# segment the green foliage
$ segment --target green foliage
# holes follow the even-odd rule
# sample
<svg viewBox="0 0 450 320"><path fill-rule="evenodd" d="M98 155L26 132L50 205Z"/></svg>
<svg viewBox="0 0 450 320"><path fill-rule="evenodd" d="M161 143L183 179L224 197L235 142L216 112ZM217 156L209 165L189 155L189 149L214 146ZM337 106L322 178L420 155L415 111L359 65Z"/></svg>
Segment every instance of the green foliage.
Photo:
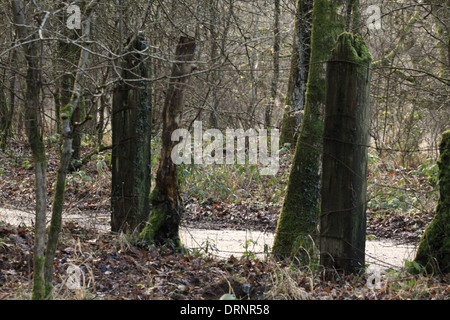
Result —
<svg viewBox="0 0 450 320"><path fill-rule="evenodd" d="M242 245L242 246L245 250L243 256L244 257L248 259L255 259L256 257L255 253L253 251L252 252L250 248L255 246L257 245L257 241L251 239L247 239Z"/></svg>
<svg viewBox="0 0 450 320"><path fill-rule="evenodd" d="M89 184L93 181L92 177L88 174L86 170L83 170L79 169L79 170L72 172L72 174L67 175L67 177L66 182L68 187L72 187L73 189L81 191L85 191L89 186Z"/></svg>
<svg viewBox="0 0 450 320"><path fill-rule="evenodd" d="M99 154L97 155L96 155L92 158L95 162L96 167L99 175L102 176L103 176L109 171L107 163L111 162L110 161L110 154L105 155L103 154Z"/></svg>
<svg viewBox="0 0 450 320"><path fill-rule="evenodd" d="M21 165L22 167L23 168L27 170L29 170L33 169L33 165L32 161L26 160L24 160Z"/></svg>
<svg viewBox="0 0 450 320"><path fill-rule="evenodd" d="M418 263L415 261L405 260L405 266L408 272L413 274L417 274L423 271L423 267Z"/></svg>
<svg viewBox="0 0 450 320"><path fill-rule="evenodd" d="M369 168L370 174L368 182L368 209L376 211L397 211L405 213L419 213L429 210L430 202L434 202L437 196L438 169L435 161L430 158L420 165L415 169L409 171L403 168L395 168L396 159L390 162L388 159L382 159L374 153L369 153ZM429 189L423 188L428 184Z"/></svg>
<svg viewBox="0 0 450 320"><path fill-rule="evenodd" d="M417 169L418 170L413 170L412 173L420 176L421 175L425 175L428 177L428 181L430 185L434 187L438 185L439 181L439 168L437 162L432 158L428 158L425 163L419 165Z"/></svg>
<svg viewBox="0 0 450 320"><path fill-rule="evenodd" d="M46 143L47 147L52 148L56 148L58 145L59 144L61 135L57 133L51 136L46 139Z"/></svg>

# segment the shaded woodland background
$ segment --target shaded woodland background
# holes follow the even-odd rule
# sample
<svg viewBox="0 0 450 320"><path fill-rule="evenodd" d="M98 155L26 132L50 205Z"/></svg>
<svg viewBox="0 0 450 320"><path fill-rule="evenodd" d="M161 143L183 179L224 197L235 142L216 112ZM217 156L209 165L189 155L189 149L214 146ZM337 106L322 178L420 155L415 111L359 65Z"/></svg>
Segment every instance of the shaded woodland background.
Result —
<svg viewBox="0 0 450 320"><path fill-rule="evenodd" d="M202 120L217 129L279 126L283 112L287 81L289 76L295 1L279 1L279 31L274 33L275 4L271 1L211 1L200 2L176 1L129 1L125 4L118 1L99 2L95 11L89 46L90 56L86 73L85 90L80 118L81 123L89 114L93 119L85 122L82 128L82 136L105 145L109 136L112 89L118 80L117 64L120 60L120 49L130 36L139 32L147 39L152 65L154 132L157 138L160 124L159 118L175 47L180 35L194 36L197 41L196 60L198 68L189 84L183 116L185 127L189 128L195 120ZM368 5L375 4L382 9L381 30L370 30L363 24L360 31L367 42L374 61L372 88L372 131L373 145L380 154L399 151L399 164L405 166L416 165L423 160L422 154L435 158L440 135L448 125L448 9L444 1L428 4L417 1L362 1L363 21L374 13L363 14ZM67 57L58 53L59 42L70 42L66 35L65 11L55 11L53 3L40 0L39 4L31 2L27 4L27 12L37 19L30 31L39 33L39 25L45 27L40 47L39 58L42 70L41 116L46 138L51 138L58 134L59 123L55 109L61 84L67 72L76 72L76 66L67 66ZM25 72L23 54L12 24L10 7L6 1L1 6L2 31L1 40L2 96L2 148L6 146L6 137L20 137L24 136L23 98L22 91ZM279 37L279 60L274 64L274 36ZM269 124L265 120L266 108L274 103ZM275 82L276 93L271 92ZM51 19L44 19L49 12Z"/></svg>

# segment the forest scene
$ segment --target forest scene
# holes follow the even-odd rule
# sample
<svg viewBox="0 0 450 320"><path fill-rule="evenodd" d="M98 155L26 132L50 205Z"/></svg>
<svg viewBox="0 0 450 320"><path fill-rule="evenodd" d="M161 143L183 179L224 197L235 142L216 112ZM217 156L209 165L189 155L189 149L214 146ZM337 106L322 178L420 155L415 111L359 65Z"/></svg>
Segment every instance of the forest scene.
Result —
<svg viewBox="0 0 450 320"><path fill-rule="evenodd" d="M0 9L0 300L118 300L223 301L318 300L450 300L450 3L446 0L76 0L72 1L32 0L1 0ZM258 308L227 311L269 315L269 303ZM208 310L187 306L172 312L195 315Z"/></svg>

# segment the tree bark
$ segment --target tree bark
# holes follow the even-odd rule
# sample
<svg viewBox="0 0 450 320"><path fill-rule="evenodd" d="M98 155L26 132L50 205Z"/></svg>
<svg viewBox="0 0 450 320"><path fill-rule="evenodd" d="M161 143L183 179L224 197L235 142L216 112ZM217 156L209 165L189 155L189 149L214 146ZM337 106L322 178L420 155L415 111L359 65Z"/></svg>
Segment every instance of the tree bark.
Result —
<svg viewBox="0 0 450 320"><path fill-rule="evenodd" d="M309 66L307 88L305 102L305 108L299 136L297 142L285 198L278 222L273 248L273 254L281 259L294 255L303 263L313 263L317 261L316 253L317 246L315 241L320 213L320 187L321 181L320 174L322 157L323 113L325 102L325 69L324 62L330 58L330 54L338 35L343 32L345 25L343 17L338 14L345 0L315 0L313 6L313 21L311 37L311 54Z"/></svg>
<svg viewBox="0 0 450 320"><path fill-rule="evenodd" d="M10 130L11 119L12 115L11 110L8 103L5 92L5 88L4 84L0 82L0 149L5 150Z"/></svg>
<svg viewBox="0 0 450 320"><path fill-rule="evenodd" d="M179 236L179 226L184 210L178 187L177 167L173 162L171 156L172 150L176 143L171 140L172 133L179 127L182 116L184 91L186 82L194 67L192 63L196 45L194 40L188 37L182 36L176 50L176 62L173 66L169 85L163 109L162 118L163 122L162 139L162 147L156 179L156 185L151 194L152 212L147 225L141 234L142 238L148 241L153 242L159 245L168 245L180 248L181 244Z"/></svg>
<svg viewBox="0 0 450 320"><path fill-rule="evenodd" d="M291 65L288 86L284 104L285 108L283 115L280 133L280 144L283 146L288 143L294 151L297 142L299 129L302 119L302 114L305 104L305 96L308 78L308 73L310 56L312 15L313 0L298 0L296 9Z"/></svg>
<svg viewBox="0 0 450 320"><path fill-rule="evenodd" d="M430 273L439 274L450 273L450 242L449 238L450 230L450 130L443 133L440 145L440 159L438 163L439 167L439 187L440 197L436 211L435 217L427 228L421 239L415 259L415 261L421 265Z"/></svg>
<svg viewBox="0 0 450 320"><path fill-rule="evenodd" d="M371 56L362 38L348 33L343 33L338 39L337 43L327 67L327 87L326 112L324 126L323 169L322 178L322 199L320 225L320 249L322 266L351 273L363 268L365 263L366 213L366 201L369 130L370 126L369 111L370 71Z"/></svg>
<svg viewBox="0 0 450 320"><path fill-rule="evenodd" d="M273 111L277 98L279 77L280 67L280 44L281 40L280 33L280 0L274 0L274 26L273 59L273 76L271 84L271 98L266 108L265 117L265 124L266 128L270 128L273 125L272 120L272 115Z"/></svg>
<svg viewBox="0 0 450 320"><path fill-rule="evenodd" d="M86 50L82 50L79 57L78 68L73 84L71 97L69 101L61 110L61 143L62 147L55 185L55 191L53 200L52 213L47 242L45 260L45 268L44 272L45 276L46 297L51 297L53 287L52 283L54 258L58 243L62 225L62 214L64 203L64 198L66 186L66 177L68 169L71 163L73 148L73 129L72 118L73 112L78 106L80 102L80 98L83 94L84 90L84 76L89 56L89 54ZM85 12L87 17L83 24L83 33L84 41L89 40L91 24L91 16L89 12Z"/></svg>
<svg viewBox="0 0 450 320"><path fill-rule="evenodd" d="M146 56L135 51L143 51L146 46L143 38L139 36L131 47L123 62L122 74L124 80L115 91L113 98L113 117L112 121L113 137L112 162L112 199L111 228L113 232L122 232L130 234L141 231L150 213L150 205L149 198L151 183L151 120L152 110L151 103L151 85L148 80L150 73L150 67Z"/></svg>
<svg viewBox="0 0 450 320"><path fill-rule="evenodd" d="M25 112L26 116L26 132L32 150L35 174L36 213L35 224L35 234L33 258L33 278L32 299L39 300L45 298L44 263L45 256L46 226L46 204L47 200L46 179L46 171L47 165L41 125L39 118L39 110L41 87L41 70L39 61L38 46L38 41L23 43L23 48L28 66L26 77ZM37 40L36 34L29 34L26 22L23 1L12 1L12 9L15 26L21 42L32 39Z"/></svg>
<svg viewBox="0 0 450 320"><path fill-rule="evenodd" d="M56 93L57 97L55 103L57 119L58 123L57 127L57 131L61 136L64 135L62 122L64 122L63 115L65 107L71 104L73 96L73 91L75 87L79 63L82 52L81 48L73 43L79 39L81 34L76 30L71 30L68 28L63 28L62 33L66 38L57 41L57 53L60 59L59 66L63 72L61 78L58 82L58 87ZM69 106L70 112L71 130L72 149L79 150L74 144L74 139L77 140L79 136L79 129L73 126L73 123L79 123L80 121L76 116L78 105L73 108ZM64 24L65 4L62 3L57 5L62 12L59 18L61 24ZM76 152L71 152L71 159L77 159ZM74 167L71 162L69 165L70 170L73 171Z"/></svg>

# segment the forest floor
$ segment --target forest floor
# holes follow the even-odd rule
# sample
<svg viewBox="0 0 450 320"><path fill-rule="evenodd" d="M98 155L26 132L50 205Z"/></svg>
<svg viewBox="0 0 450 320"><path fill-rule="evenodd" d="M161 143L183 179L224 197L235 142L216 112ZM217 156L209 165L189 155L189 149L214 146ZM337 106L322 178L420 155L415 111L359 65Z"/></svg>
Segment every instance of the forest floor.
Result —
<svg viewBox="0 0 450 320"><path fill-rule="evenodd" d="M318 299L387 300L406 299L441 300L450 298L450 275L431 276L419 271L412 263L409 268L384 268L379 278L372 282L369 274L338 276L332 281L322 279L321 273L298 265L291 261L278 261L256 258L250 250L243 254L231 254L227 258L215 256L214 241L200 243L200 247L181 253L175 252L170 248L160 248L149 245L129 236L113 234L98 226L106 226L109 214L110 172L108 166L108 155L99 155L84 168L68 176L65 215L74 217L73 221L64 224L54 266L55 299L146 300L169 300L178 299L189 300L218 299L229 292L239 299L292 299L311 300ZM283 163L276 181L245 177L246 185L233 186L233 191L225 190L225 198L218 192L208 192L191 187L195 185L201 187L198 179L211 178L211 173L196 177L191 174L184 176L186 188L184 194L186 210L181 229L190 228L209 230L244 230L274 232L282 203L281 185L285 184L289 169L289 159ZM0 299L29 299L32 285L33 225L28 223L7 224L1 209L33 212L33 190L34 179L29 150L25 144L14 142L7 153L0 154ZM403 244L416 245L426 227L432 219L434 202L422 196L420 213L383 207L385 202L378 207L374 205L368 210L367 233L369 239L384 239ZM54 177L57 169L58 154L54 151L48 154L48 171L49 209L52 201ZM387 184L395 176L407 176L403 169L382 170L379 166L370 173L376 175L375 180ZM214 180L207 182L223 190L226 183L218 183ZM425 176L416 180L425 189ZM418 178L407 175L409 182ZM91 225L80 222L89 220ZM279 197L271 198L276 193Z"/></svg>

